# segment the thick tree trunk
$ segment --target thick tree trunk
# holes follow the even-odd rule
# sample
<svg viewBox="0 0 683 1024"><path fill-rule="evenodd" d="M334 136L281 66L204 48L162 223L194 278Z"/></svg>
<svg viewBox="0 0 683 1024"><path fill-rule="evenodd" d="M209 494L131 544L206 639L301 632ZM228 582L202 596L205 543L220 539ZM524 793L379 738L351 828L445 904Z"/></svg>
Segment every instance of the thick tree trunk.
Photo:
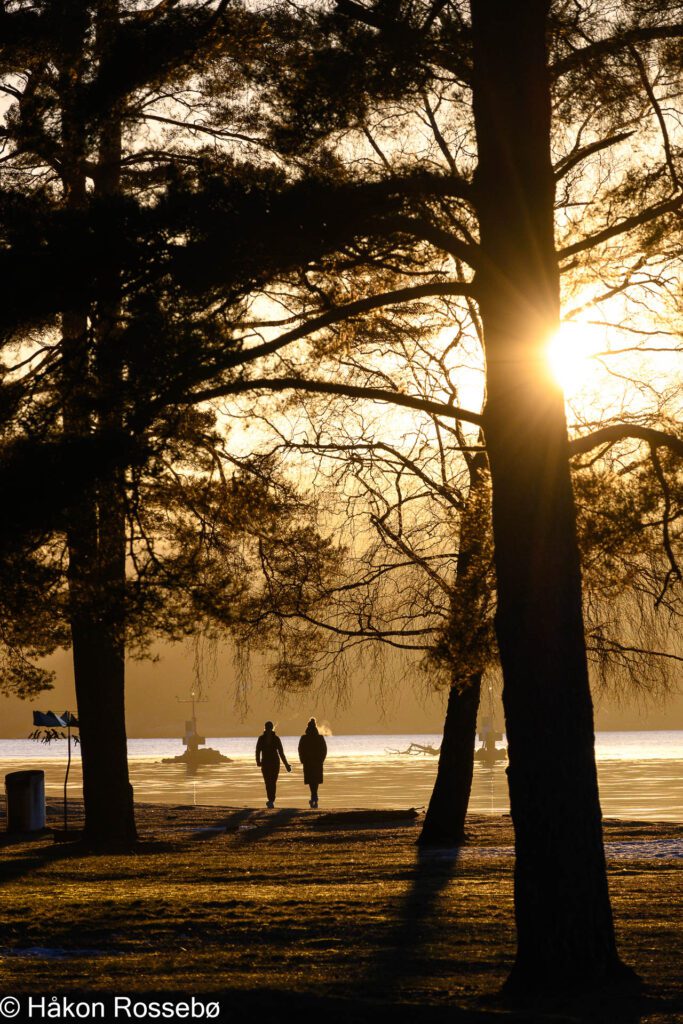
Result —
<svg viewBox="0 0 683 1024"><path fill-rule="evenodd" d="M125 531L123 475L117 470L110 479L88 487L68 511L69 587L74 671L82 753L86 841L98 849L127 849L135 839L133 800L128 774L124 698L124 633ZM97 326L87 310L65 310L62 316L64 361L63 382L63 424L66 437L83 437L98 429L109 430L119 418L112 399L115 361L110 353L118 299L118 274L104 260L98 269L99 305ZM61 78L65 208L80 214L87 206L85 159L86 132L82 117L80 94L86 24L75 17L68 21L72 53L65 53L65 66ZM120 125L115 115L104 129L99 161L102 168L98 189L108 195L116 186L118 170L116 154L120 152ZM96 422L95 405L107 410ZM103 240L102 253L109 249L107 240Z"/></svg>
<svg viewBox="0 0 683 1024"><path fill-rule="evenodd" d="M477 718L481 688L481 674L471 676L468 684L463 687L457 684L450 689L436 779L418 843L423 846L450 847L459 845L465 841L465 820L472 787Z"/></svg>
<svg viewBox="0 0 683 1024"><path fill-rule="evenodd" d="M72 619L73 654L81 738L86 841L95 849L119 850L130 848L136 837L133 810L133 798L128 773L124 704L124 668L121 648L108 622L97 621L86 613Z"/></svg>
<svg viewBox="0 0 683 1024"><path fill-rule="evenodd" d="M475 75L474 106L479 162L475 181L481 234L481 268L477 278L487 360L485 431L493 488L493 524L498 601L496 627L503 671L511 808L516 840L515 898L518 950L510 985L538 989L600 984L619 970L607 884L593 743L593 727L583 628L580 572L562 395L549 378L544 347L559 318L559 278L553 236L554 183L550 158L550 96L545 44L549 3L539 0L510 5L509 0L472 0Z"/></svg>

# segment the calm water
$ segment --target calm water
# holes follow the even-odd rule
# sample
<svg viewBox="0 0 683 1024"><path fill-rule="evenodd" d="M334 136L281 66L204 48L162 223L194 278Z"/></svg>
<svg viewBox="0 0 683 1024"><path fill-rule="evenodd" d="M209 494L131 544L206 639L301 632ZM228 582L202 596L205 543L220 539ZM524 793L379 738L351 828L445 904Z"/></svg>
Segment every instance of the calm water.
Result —
<svg viewBox="0 0 683 1024"><path fill-rule="evenodd" d="M321 808L424 806L428 801L436 771L437 757L401 754L411 742L438 747L439 735L356 735L327 737L329 751L321 797ZM596 748L603 811L606 816L683 821L683 731L597 733ZM160 764L160 759L183 752L180 739L133 739L128 743L131 778L138 802L191 803L210 805L261 806L265 799L261 775L254 762L255 738L207 738L207 743L232 759L232 763L200 768L193 775L183 766ZM67 742L61 741L48 745L25 740L0 740L0 772L5 773L23 768L44 767L48 795L62 794ZM502 813L508 810L505 763L489 768L476 763L471 810L481 813ZM298 737L283 737L284 748L294 768L291 775L281 772L278 788L278 806L305 807L308 799L296 753ZM79 755L76 747L69 784L69 795L79 797L81 785Z"/></svg>

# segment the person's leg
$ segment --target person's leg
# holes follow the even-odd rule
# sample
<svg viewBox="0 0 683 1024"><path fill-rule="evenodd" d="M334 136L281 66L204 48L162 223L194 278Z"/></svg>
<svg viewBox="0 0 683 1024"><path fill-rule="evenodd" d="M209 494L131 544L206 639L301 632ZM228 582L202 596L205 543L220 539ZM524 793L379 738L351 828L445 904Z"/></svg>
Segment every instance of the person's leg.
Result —
<svg viewBox="0 0 683 1024"><path fill-rule="evenodd" d="M318 804L318 784L311 784L310 788L311 790L311 805L316 808Z"/></svg>
<svg viewBox="0 0 683 1024"><path fill-rule="evenodd" d="M271 806L274 804L276 789L276 782L277 776L273 774L272 770L263 769L263 774L267 797L267 806Z"/></svg>
<svg viewBox="0 0 683 1024"><path fill-rule="evenodd" d="M276 795L276 788L279 771L279 764L274 767L269 769L266 784L269 806L274 806Z"/></svg>

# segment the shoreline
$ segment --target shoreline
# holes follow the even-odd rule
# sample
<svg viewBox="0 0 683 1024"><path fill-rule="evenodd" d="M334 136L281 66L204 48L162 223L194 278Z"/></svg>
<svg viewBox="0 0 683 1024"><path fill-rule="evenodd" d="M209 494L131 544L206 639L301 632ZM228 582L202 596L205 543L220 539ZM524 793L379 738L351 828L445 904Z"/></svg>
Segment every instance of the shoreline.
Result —
<svg viewBox="0 0 683 1024"><path fill-rule="evenodd" d="M200 824L206 819L232 815L273 816L284 814L289 818L298 817L333 822L341 827L345 819L347 828L370 823L380 826L391 821L402 821L419 828L424 817L425 805L414 806L374 807L361 805L340 807L331 805L312 810L300 802L292 803L278 797L276 806L272 811L263 807L263 801L225 804L135 800L136 823L141 836L161 830L171 832L206 827ZM664 818L621 817L603 814L602 820L605 845L624 842L683 841L683 821ZM481 836L489 833L488 825L507 835L511 841L500 849L514 854L512 823L509 812L474 812L468 813L467 823L473 827L463 848L481 845ZM64 803L62 797L49 792L46 796L46 831L62 828ZM81 828L84 818L82 797L68 796L67 809L69 824ZM16 840L6 841L6 795L0 791L0 846L12 845ZM15 842L35 842L37 837L31 839L21 838Z"/></svg>
<svg viewBox="0 0 683 1024"><path fill-rule="evenodd" d="M437 759L432 757L386 757L375 759L330 754L326 763L324 783L320 790L321 809L426 807L431 796L437 769ZM129 761L129 772L137 803L148 804L264 807L265 801L263 778L253 759L239 757L227 763L193 769L181 764L160 764L151 759ZM683 823L683 762L683 758L641 761L598 761L598 774L603 815L607 818L669 821ZM500 762L491 768L476 762L474 772L470 808L473 813L495 815L509 812L509 798L505 765ZM46 792L51 797L62 797L65 763L52 759L9 762L0 758L0 768L6 773L27 768L42 769L45 773ZM293 759L293 774L280 773L276 805L307 809L310 794L303 782L301 766ZM81 796L80 764L76 761L72 766L69 781L69 796L75 799Z"/></svg>

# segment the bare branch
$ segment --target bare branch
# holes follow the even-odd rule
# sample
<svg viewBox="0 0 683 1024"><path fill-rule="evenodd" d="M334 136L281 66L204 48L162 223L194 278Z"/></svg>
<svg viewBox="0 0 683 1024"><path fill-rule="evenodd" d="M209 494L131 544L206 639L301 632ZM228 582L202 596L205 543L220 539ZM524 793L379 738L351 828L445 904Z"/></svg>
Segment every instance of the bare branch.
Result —
<svg viewBox="0 0 683 1024"><path fill-rule="evenodd" d="M655 446L651 444L651 459L655 474L661 486L664 500L664 507L662 521L662 543L669 562L669 569L666 574L662 588L654 605L659 606L665 595L672 579L676 578L680 581L683 577L681 570L674 555L669 528L671 520L671 493Z"/></svg>
<svg viewBox="0 0 683 1024"><path fill-rule="evenodd" d="M272 354L289 344L308 336L324 328L376 309L426 297L445 296L466 296L474 294L474 285L469 283L443 282L432 283L408 287L365 297L342 306L333 308L276 338L253 348L241 351L224 363L225 368L246 364L258 359Z"/></svg>
<svg viewBox="0 0 683 1024"><path fill-rule="evenodd" d="M679 211L683 205L683 196L679 196L647 208L639 213L624 219L592 235L588 235L581 240L558 251L557 255L559 260L563 260L577 253L592 249L610 239L629 232L666 214Z"/></svg>
<svg viewBox="0 0 683 1024"><path fill-rule="evenodd" d="M679 192L681 188L674 161L667 126L660 105L656 98L653 88L649 80L645 63L634 45L629 45L629 50L638 69L639 74L648 98L657 118L661 130L666 161L672 180L674 191Z"/></svg>
<svg viewBox="0 0 683 1024"><path fill-rule="evenodd" d="M598 152L624 141L635 133L632 131L625 131L612 136L598 140L588 145L584 146L573 152L563 159L559 161L555 169L555 180L559 181L574 167L579 163Z"/></svg>
<svg viewBox="0 0 683 1024"><path fill-rule="evenodd" d="M147 121L154 121L183 129L189 132L195 132L209 135L214 138L242 141L250 144L267 147L266 141L237 132L212 127L194 122L184 121L170 117L145 112L141 115L141 119ZM131 117L126 120L137 122L140 118Z"/></svg>
<svg viewBox="0 0 683 1024"><path fill-rule="evenodd" d="M675 435L659 430L634 424L613 424L599 429L583 437L573 439L569 443L570 456L586 453L601 445L607 444L611 445L626 438L632 438L642 440L648 443L653 449L659 447L667 447L676 454L683 456L683 440Z"/></svg>
<svg viewBox="0 0 683 1024"><path fill-rule="evenodd" d="M658 25L633 29L625 31L620 34L596 41L574 51L552 65L550 70L554 75L559 76L574 68L605 57L640 42L647 42L657 40L683 37L683 22L667 25Z"/></svg>
<svg viewBox="0 0 683 1024"><path fill-rule="evenodd" d="M301 378L293 378L267 379L262 378L250 380L243 379L185 395L181 402L196 404L218 398L259 390L266 390L278 392L289 390L301 390L313 393L330 394L372 401L380 401L452 419L460 419L479 425L483 424L483 415L443 403L378 388L354 386L333 382L308 380Z"/></svg>

